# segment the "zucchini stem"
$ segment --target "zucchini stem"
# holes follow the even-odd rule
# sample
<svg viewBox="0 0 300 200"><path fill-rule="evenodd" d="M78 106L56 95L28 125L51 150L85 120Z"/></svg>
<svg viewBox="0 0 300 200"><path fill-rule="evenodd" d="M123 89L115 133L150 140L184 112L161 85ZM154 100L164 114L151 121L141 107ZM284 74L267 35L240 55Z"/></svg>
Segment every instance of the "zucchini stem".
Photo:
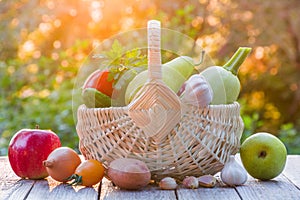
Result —
<svg viewBox="0 0 300 200"><path fill-rule="evenodd" d="M197 62L199 63L194 63L194 66L198 66L203 63L204 59L205 52L203 49L201 52L201 57L199 61Z"/></svg>
<svg viewBox="0 0 300 200"><path fill-rule="evenodd" d="M239 47L239 48L230 59L230 60L223 65L223 66L226 70L230 71L235 75L239 74L238 73L238 70L241 65L245 60L251 51L252 48L248 47Z"/></svg>

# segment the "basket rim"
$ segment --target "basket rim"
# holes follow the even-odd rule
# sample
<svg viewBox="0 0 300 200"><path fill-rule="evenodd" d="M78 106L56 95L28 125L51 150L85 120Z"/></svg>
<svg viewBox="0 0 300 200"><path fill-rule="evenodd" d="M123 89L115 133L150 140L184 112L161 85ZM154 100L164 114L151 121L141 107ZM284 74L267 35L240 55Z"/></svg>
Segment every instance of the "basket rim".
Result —
<svg viewBox="0 0 300 200"><path fill-rule="evenodd" d="M192 105L186 105L189 107L198 109L200 108L205 109L203 108L210 109L219 109L224 108L236 107L240 107L240 106L239 102L235 101L235 102L228 104L211 104L205 107L200 107ZM84 106L85 106L85 109L90 110L117 110L122 109L126 110L128 109L128 105L124 106L120 106L112 107L114 106L109 107L105 107L91 108L87 107L85 104L81 104L78 108Z"/></svg>

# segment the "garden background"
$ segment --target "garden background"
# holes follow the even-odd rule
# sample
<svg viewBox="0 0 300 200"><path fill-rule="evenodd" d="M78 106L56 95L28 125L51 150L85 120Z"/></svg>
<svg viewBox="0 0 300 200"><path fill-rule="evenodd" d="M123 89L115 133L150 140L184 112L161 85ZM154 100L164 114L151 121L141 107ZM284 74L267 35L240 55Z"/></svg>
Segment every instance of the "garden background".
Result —
<svg viewBox="0 0 300 200"><path fill-rule="evenodd" d="M64 146L78 149L78 138L76 133L72 107L72 92L77 74L80 67L91 51L104 40L118 33L144 27L149 19L157 19L161 21L164 27L186 34L205 49L216 64L223 64L239 46L252 46L252 52L240 69L239 73L242 89L238 101L241 105L241 114L245 124L242 140L254 133L261 131L269 132L279 137L285 144L290 154L300 153L300 76L300 1L296 0L283 1L277 0L254 1L242 0L174 0L170 1L148 0L17 0L0 0L0 144L0 155L6 155L8 143L13 135L22 128L34 128L37 123L41 129L51 129L59 135Z"/></svg>

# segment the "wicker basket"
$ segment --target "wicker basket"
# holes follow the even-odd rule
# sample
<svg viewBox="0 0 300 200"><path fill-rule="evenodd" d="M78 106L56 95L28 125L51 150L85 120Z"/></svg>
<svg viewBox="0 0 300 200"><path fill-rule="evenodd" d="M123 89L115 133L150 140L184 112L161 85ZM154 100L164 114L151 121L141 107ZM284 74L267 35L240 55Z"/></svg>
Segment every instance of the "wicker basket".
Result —
<svg viewBox="0 0 300 200"><path fill-rule="evenodd" d="M144 161L150 169L153 180L159 180L167 175L178 179L182 179L188 175L198 176L206 174L214 174L220 172L230 155L236 154L239 148L240 140L243 130L243 122L240 116L240 108L237 102L226 105L213 105L203 108L190 105L184 105L172 90L166 87L161 80L160 39L160 26L159 22L152 20L148 22L148 68L149 80L146 87L141 90L136 96L132 103L127 106L121 107L99 108L88 108L84 105L80 105L77 113L78 119L76 127L80 142L79 143L80 150L86 159L96 159L102 162L106 168L112 160L123 157L135 158Z"/></svg>

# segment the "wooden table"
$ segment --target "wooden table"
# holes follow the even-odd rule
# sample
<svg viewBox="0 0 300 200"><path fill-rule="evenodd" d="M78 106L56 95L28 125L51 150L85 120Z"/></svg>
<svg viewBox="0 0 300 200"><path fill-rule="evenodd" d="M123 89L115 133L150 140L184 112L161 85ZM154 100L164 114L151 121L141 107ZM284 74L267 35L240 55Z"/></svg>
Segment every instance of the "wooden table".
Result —
<svg viewBox="0 0 300 200"><path fill-rule="evenodd" d="M99 199L103 199L107 200L114 199L128 199L132 200L139 199L153 199L157 200L162 199L178 199L182 200L189 199L224 199L235 200L233 199L270 200L274 199L295 200L300 199L300 155L289 155L286 166L282 174L273 180L264 182L253 179L249 175L249 178L245 185L236 187L227 187L220 182L216 187L212 188L187 189L180 187L176 190L160 190L157 186L151 185L140 191L131 191L121 190L113 186L107 179L103 179L102 184L99 184L93 187L71 186L59 183L49 177L43 180L29 180L21 179L14 174L6 157L0 157L0 199L20 200L22 199L31 200L50 199L57 200L62 199L66 200Z"/></svg>

